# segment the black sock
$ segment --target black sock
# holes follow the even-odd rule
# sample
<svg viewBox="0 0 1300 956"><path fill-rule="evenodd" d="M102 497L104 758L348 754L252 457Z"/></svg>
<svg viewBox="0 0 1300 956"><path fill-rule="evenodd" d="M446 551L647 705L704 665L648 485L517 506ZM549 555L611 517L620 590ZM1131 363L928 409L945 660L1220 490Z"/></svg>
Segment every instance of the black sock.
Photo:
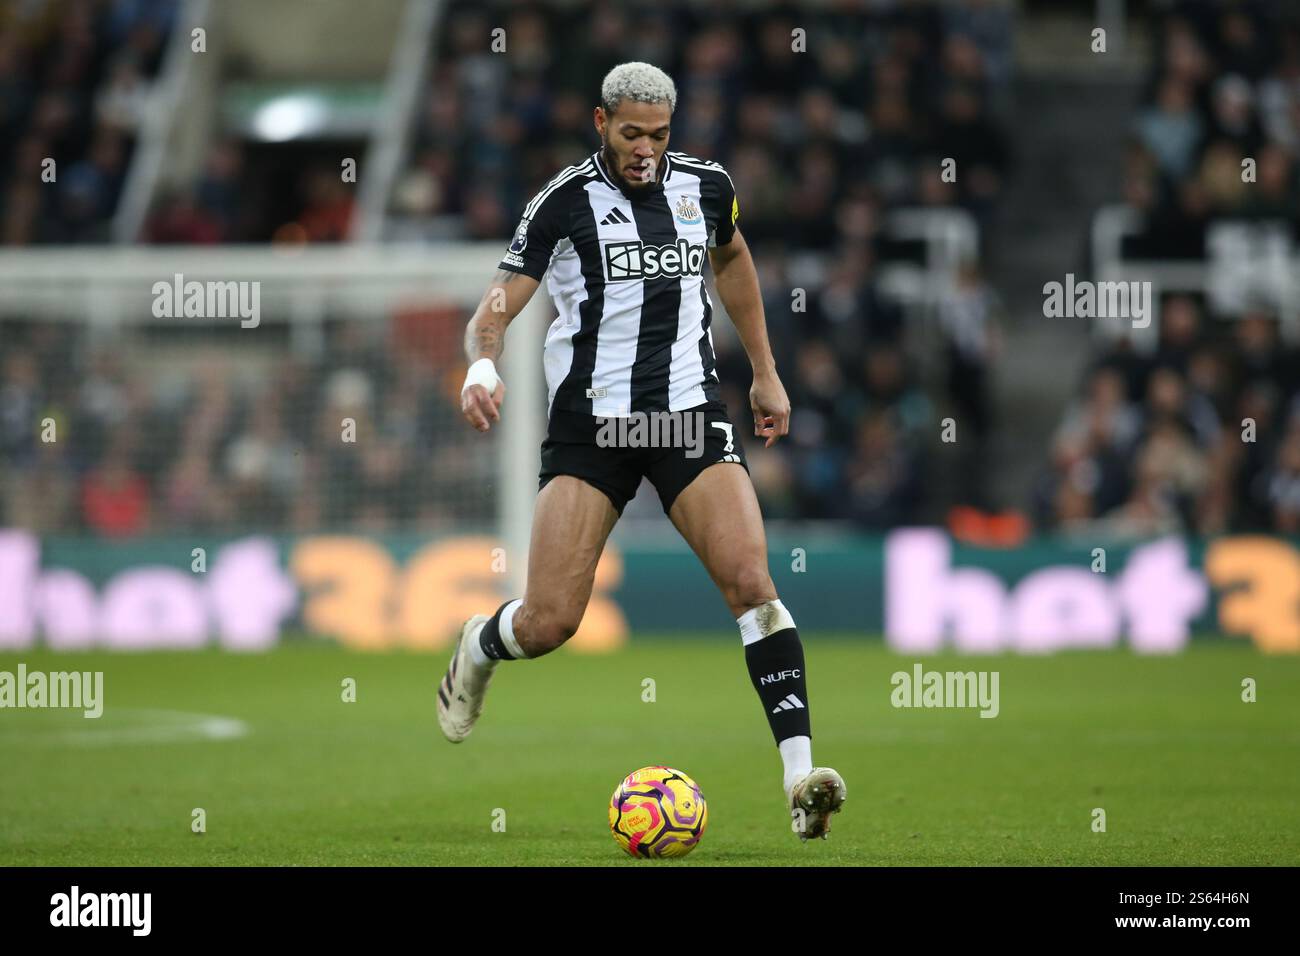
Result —
<svg viewBox="0 0 1300 956"><path fill-rule="evenodd" d="M759 696L778 746L783 740L797 736L811 736L803 650L796 629L791 626L745 646L746 663L754 686Z"/></svg>
<svg viewBox="0 0 1300 956"><path fill-rule="evenodd" d="M510 599L503 603L481 629L479 639L481 648L486 656L492 660L514 660L514 656L508 651L501 637L499 629L502 611L515 599Z"/></svg>

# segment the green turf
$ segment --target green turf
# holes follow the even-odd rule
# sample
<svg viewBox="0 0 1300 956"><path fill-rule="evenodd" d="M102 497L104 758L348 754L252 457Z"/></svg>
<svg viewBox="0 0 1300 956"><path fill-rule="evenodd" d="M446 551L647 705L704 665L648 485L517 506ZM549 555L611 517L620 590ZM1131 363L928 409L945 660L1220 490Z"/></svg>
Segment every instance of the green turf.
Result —
<svg viewBox="0 0 1300 956"><path fill-rule="evenodd" d="M499 668L483 719L468 742L455 747L440 738L432 698L443 655L358 655L323 646L287 647L270 654L2 655L0 670L104 670L107 707L98 722L65 712L0 710L0 864L588 864L663 865L623 858L606 829L606 804L617 780L642 764L667 763L694 775L710 804L710 826L694 855L676 864L1300 864L1300 660L1260 656L1239 642L1204 645L1172 658L1141 658L1125 652L1023 657L925 659L929 668L998 670L1002 713L983 720L972 710L906 710L891 707L889 675L914 663L885 651L878 642L807 639L816 760L841 770L851 795L829 841L802 845L792 833L781 801L779 759L747 675L739 642L716 637L641 643L609 657L568 653ZM159 710L237 717L250 727L247 737L223 741L139 742L129 735L158 731ZM1258 703L1240 701L1243 677L1258 681ZM357 679L357 703L340 701L344 677ZM191 810L206 810L207 833L191 833ZM657 702L642 702L642 680L655 679ZM1096 806L1107 813L1107 833L1090 828ZM492 830L495 809L505 809L505 833Z"/></svg>

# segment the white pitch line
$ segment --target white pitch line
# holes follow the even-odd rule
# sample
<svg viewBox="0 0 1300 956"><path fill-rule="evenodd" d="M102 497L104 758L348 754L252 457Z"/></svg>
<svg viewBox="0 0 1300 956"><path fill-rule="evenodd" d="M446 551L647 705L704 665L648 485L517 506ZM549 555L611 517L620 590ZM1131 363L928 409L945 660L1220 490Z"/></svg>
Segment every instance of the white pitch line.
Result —
<svg viewBox="0 0 1300 956"><path fill-rule="evenodd" d="M244 721L230 717L179 711L148 709L109 710L110 719L124 717L142 720L139 726L92 728L89 721L79 730L34 731L30 728L0 736L0 742L38 745L103 746L168 743L201 740L232 740L248 735L251 729Z"/></svg>

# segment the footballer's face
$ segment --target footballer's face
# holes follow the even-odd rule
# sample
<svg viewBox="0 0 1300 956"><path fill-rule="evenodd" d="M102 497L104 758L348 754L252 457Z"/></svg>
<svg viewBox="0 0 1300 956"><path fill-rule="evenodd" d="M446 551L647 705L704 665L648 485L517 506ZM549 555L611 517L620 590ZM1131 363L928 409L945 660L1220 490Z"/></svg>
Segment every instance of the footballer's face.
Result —
<svg viewBox="0 0 1300 956"><path fill-rule="evenodd" d="M667 103L644 103L625 99L620 101L615 111L607 114L602 107L595 108L595 124L603 144L603 156L607 169L624 183L626 187L633 190L650 188L656 180L660 161L668 146L671 111Z"/></svg>

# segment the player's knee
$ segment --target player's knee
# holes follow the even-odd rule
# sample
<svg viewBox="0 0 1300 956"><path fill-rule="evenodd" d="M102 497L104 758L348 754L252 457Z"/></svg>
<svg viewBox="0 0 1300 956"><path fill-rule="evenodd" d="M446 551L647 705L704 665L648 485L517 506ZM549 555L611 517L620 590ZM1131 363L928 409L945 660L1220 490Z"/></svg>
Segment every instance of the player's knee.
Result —
<svg viewBox="0 0 1300 956"><path fill-rule="evenodd" d="M744 566L733 575L726 590L726 599L733 609L747 610L776 599L777 593L767 568L760 564Z"/></svg>
<svg viewBox="0 0 1300 956"><path fill-rule="evenodd" d="M533 615L529 629L528 640L530 656L539 656L553 651L562 645L575 634L581 622L582 611L569 608L546 608Z"/></svg>

